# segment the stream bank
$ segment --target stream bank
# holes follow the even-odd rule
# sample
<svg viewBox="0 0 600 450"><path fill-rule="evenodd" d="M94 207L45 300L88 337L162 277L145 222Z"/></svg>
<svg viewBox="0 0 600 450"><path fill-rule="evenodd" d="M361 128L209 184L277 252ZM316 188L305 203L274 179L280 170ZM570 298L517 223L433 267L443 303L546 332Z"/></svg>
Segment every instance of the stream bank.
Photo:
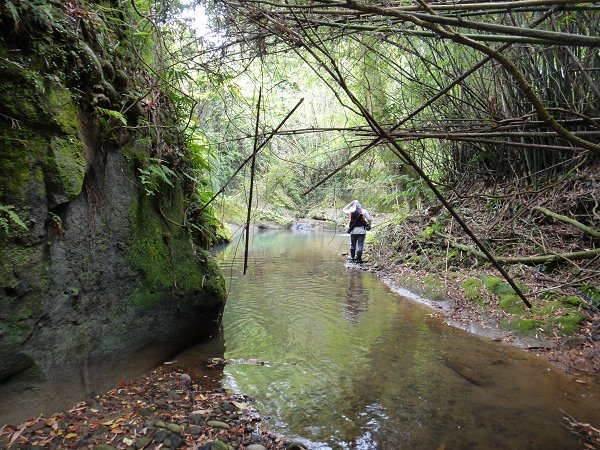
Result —
<svg viewBox="0 0 600 450"><path fill-rule="evenodd" d="M95 450L114 450L128 448L194 448L198 450L226 450L242 448L249 450L305 450L303 446L272 435L260 428L261 417L251 408L248 397L229 394L220 388L203 386L189 375L173 369L171 361L130 382L121 381L117 387L91 400L78 403L68 410L47 417L39 416L17 425L0 427L0 448L25 449L41 448L54 449L85 448Z"/></svg>

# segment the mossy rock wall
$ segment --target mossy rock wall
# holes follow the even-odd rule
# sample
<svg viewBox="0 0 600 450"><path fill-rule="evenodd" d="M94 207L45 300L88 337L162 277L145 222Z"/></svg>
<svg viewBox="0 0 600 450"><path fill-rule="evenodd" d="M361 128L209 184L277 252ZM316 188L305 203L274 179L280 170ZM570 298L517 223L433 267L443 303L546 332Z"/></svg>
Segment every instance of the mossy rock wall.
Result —
<svg viewBox="0 0 600 450"><path fill-rule="evenodd" d="M108 139L100 122L97 106L119 111L131 97L131 82L136 76L119 57L104 49L89 28L80 27L64 13L62 2L18 2L18 22L9 10L0 6L0 205L10 205L27 226L27 231L14 225L0 235L0 386L30 376L51 378L53 369L68 364L87 366L89 361L127 354L145 346L171 343L173 348L213 332L225 295L223 276L209 255L199 248L182 225L185 206L182 185L177 185L149 198L140 187L133 161L125 157L132 142L152 142L143 132L123 132L118 139ZM81 376L76 369L72 377Z"/></svg>

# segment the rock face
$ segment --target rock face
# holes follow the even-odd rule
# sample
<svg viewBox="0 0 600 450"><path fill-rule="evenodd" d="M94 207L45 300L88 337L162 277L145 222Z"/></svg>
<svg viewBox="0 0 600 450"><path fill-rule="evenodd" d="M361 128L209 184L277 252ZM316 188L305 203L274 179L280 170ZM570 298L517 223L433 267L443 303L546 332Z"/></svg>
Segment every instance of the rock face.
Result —
<svg viewBox="0 0 600 450"><path fill-rule="evenodd" d="M189 201L184 180L173 175L172 184L150 196L140 183L138 167L155 155L156 135L119 126L109 116L102 118L102 111L126 110L135 78L124 63L104 50L90 25L77 26L63 2L24 2L8 9L0 7L0 226L0 384L26 378L51 377L53 368L132 352L148 345L187 343L213 331L225 297L223 276L207 252L197 245L197 239L184 224ZM128 110L127 122L134 125L144 111L137 105ZM10 218L9 208L27 225L27 231ZM95 16L93 23L103 31L108 26ZM85 3L76 13L83 18ZM177 153L185 158L184 147Z"/></svg>

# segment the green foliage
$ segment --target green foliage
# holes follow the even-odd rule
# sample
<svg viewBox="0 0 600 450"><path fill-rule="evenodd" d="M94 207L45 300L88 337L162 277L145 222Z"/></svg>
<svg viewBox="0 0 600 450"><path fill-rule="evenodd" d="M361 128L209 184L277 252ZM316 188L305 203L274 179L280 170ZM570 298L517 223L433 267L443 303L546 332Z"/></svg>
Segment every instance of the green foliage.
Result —
<svg viewBox="0 0 600 450"><path fill-rule="evenodd" d="M150 158L148 164L142 168L138 168L140 180L147 195L153 195L157 192L160 192L160 183L163 183L169 186L173 187L173 179L177 178L177 174L168 167L163 160L156 158Z"/></svg>
<svg viewBox="0 0 600 450"><path fill-rule="evenodd" d="M107 126L109 125L105 118L111 118L116 120L127 127L127 120L125 116L121 112L113 110L100 107L96 107L96 109L100 114L100 119L103 124Z"/></svg>
<svg viewBox="0 0 600 450"><path fill-rule="evenodd" d="M12 205L8 205L0 204L0 230L5 234L9 234L11 224L16 225L21 228L27 230L28 228L19 215L15 211L15 207Z"/></svg>
<svg viewBox="0 0 600 450"><path fill-rule="evenodd" d="M444 230L445 226L443 222L437 220L429 226L424 229L422 233L423 238L425 239L429 239L436 232L442 233Z"/></svg>

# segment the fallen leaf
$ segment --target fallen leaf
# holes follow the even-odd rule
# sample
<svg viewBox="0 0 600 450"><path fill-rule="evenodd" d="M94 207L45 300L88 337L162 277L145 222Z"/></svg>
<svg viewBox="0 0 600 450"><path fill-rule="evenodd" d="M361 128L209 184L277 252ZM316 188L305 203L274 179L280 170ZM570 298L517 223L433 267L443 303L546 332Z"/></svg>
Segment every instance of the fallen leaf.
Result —
<svg viewBox="0 0 600 450"><path fill-rule="evenodd" d="M127 438L127 437L123 439L123 443L129 446L132 446L134 442L133 439Z"/></svg>
<svg viewBox="0 0 600 450"><path fill-rule="evenodd" d="M71 439L77 436L77 434L75 433L68 433L65 437L65 439Z"/></svg>
<svg viewBox="0 0 600 450"><path fill-rule="evenodd" d="M248 409L248 405L245 403L238 402L234 401L230 402L236 407L239 409L244 410Z"/></svg>

